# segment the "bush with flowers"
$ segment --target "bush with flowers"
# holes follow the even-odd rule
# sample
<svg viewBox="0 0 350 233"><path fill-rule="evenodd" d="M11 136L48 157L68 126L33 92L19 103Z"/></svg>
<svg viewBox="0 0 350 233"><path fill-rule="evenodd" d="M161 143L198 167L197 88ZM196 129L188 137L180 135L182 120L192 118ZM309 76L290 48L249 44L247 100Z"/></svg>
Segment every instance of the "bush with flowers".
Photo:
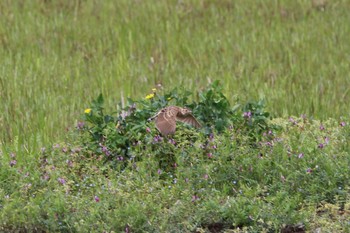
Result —
<svg viewBox="0 0 350 233"><path fill-rule="evenodd" d="M142 100L128 100L124 108L122 103L117 112L109 114L104 111L102 94L84 111L82 120L77 123L76 130L70 131L65 142L56 143L35 153L37 159L26 158L18 159L15 150L1 153L0 216L0 231L7 232L225 232L299 232L317 230L339 232L349 232L350 202L350 144L348 138L350 134L349 124L344 119L321 121L307 117L273 118L264 109L262 101L231 105L223 94L219 83L215 82L203 91L195 95L179 87L162 95L160 90L154 90ZM187 106L204 126L200 130L179 123L175 135L162 137L155 128L154 123L146 120L167 105Z"/></svg>

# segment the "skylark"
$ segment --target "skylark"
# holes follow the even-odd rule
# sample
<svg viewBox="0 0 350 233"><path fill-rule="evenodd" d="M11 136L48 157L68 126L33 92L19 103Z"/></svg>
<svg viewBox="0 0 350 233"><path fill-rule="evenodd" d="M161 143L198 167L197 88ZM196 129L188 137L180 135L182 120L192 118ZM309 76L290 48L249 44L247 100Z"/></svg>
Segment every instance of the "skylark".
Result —
<svg viewBox="0 0 350 233"><path fill-rule="evenodd" d="M176 121L184 122L185 123L193 126L200 129L201 125L196 118L192 115L192 111L186 108L183 108L175 106L170 106L160 110L156 115L148 119L151 120L155 119L155 123L156 127L160 132L163 136L168 136L166 135L174 134L176 129Z"/></svg>

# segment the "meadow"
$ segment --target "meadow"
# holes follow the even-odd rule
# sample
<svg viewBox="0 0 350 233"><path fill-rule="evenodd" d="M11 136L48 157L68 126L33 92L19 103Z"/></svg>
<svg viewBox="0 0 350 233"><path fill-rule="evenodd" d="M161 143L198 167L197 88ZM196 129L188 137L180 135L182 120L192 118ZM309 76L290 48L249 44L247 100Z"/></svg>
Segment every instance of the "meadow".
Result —
<svg viewBox="0 0 350 233"><path fill-rule="evenodd" d="M349 129L350 72L350 26L350 2L346 0L327 1L317 0L236 0L142 1L138 0L102 1L82 1L4 0L0 5L0 232L231 232L285 232L310 231L349 232L350 192ZM205 126L201 131L180 125L172 140L159 136L154 124L145 120L168 103L189 106ZM131 117L120 119L122 99ZM156 87L155 97L145 99L152 91ZM88 108L93 109L89 114L83 112Z"/></svg>

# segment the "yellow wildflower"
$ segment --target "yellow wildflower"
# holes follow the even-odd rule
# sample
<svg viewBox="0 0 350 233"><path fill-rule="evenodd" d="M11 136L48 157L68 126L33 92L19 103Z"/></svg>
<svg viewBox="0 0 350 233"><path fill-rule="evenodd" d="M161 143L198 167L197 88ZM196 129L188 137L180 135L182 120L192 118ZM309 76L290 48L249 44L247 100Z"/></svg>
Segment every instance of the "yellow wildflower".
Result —
<svg viewBox="0 0 350 233"><path fill-rule="evenodd" d="M157 89L156 88L152 88L152 91L155 93Z"/></svg>
<svg viewBox="0 0 350 233"><path fill-rule="evenodd" d="M153 92L152 94L149 94L144 98L148 99L152 99L154 96Z"/></svg>
<svg viewBox="0 0 350 233"><path fill-rule="evenodd" d="M85 109L84 113L85 112L87 114L88 114L92 111L90 110L92 109L89 108Z"/></svg>
<svg viewBox="0 0 350 233"><path fill-rule="evenodd" d="M173 98L169 97L167 99L168 101L172 99Z"/></svg>

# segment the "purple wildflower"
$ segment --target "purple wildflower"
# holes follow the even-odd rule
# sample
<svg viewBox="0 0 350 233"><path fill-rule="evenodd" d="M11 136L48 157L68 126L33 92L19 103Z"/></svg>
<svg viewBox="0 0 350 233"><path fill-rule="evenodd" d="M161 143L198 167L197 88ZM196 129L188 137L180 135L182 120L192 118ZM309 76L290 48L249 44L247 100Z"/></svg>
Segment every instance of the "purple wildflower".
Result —
<svg viewBox="0 0 350 233"><path fill-rule="evenodd" d="M207 154L208 158L212 158L213 156L213 154L211 153L209 153Z"/></svg>
<svg viewBox="0 0 350 233"><path fill-rule="evenodd" d="M103 153L107 156L109 156L111 153L106 146L105 146L100 143L101 144L99 144Z"/></svg>
<svg viewBox="0 0 350 233"><path fill-rule="evenodd" d="M329 144L329 137L325 137L325 144Z"/></svg>
<svg viewBox="0 0 350 233"><path fill-rule="evenodd" d="M95 195L94 198L95 202L99 202L100 200L100 198L99 197Z"/></svg>
<svg viewBox="0 0 350 233"><path fill-rule="evenodd" d="M185 178L185 182L188 183L189 181L189 179L187 178Z"/></svg>
<svg viewBox="0 0 350 233"><path fill-rule="evenodd" d="M214 134L212 133L210 133L209 138L210 141L213 141L214 139Z"/></svg>
<svg viewBox="0 0 350 233"><path fill-rule="evenodd" d="M16 155L13 151L11 154L10 152L10 157L13 158L17 157L16 156Z"/></svg>
<svg viewBox="0 0 350 233"><path fill-rule="evenodd" d="M323 131L325 129L323 125L321 123L320 128L320 130Z"/></svg>
<svg viewBox="0 0 350 233"><path fill-rule="evenodd" d="M75 127L79 130L82 130L84 127L85 123L80 121L78 123L77 121L77 126Z"/></svg>
<svg viewBox="0 0 350 233"><path fill-rule="evenodd" d="M303 158L304 156L303 152L302 154L301 152L298 156L299 159Z"/></svg>
<svg viewBox="0 0 350 233"><path fill-rule="evenodd" d="M250 119L252 115L252 114L249 110L248 112L244 112L243 115L244 118L246 118Z"/></svg>
<svg viewBox="0 0 350 233"><path fill-rule="evenodd" d="M162 170L160 169L158 169L157 173L160 175L162 172Z"/></svg>
<svg viewBox="0 0 350 233"><path fill-rule="evenodd" d="M291 123L295 125L296 123L297 125L297 121L293 119L295 118L290 117L289 120Z"/></svg>
<svg viewBox="0 0 350 233"><path fill-rule="evenodd" d="M167 141L171 144L176 145L176 141L174 139L170 139Z"/></svg>
<svg viewBox="0 0 350 233"><path fill-rule="evenodd" d="M158 143L158 142L162 141L162 137L158 135L154 137L153 141L154 143Z"/></svg>
<svg viewBox="0 0 350 233"><path fill-rule="evenodd" d="M58 178L58 182L62 183L60 184L65 184L66 182L64 178Z"/></svg>
<svg viewBox="0 0 350 233"><path fill-rule="evenodd" d="M305 171L308 173L312 173L312 169L310 168L309 168Z"/></svg>
<svg viewBox="0 0 350 233"><path fill-rule="evenodd" d="M200 198L196 195L193 195L192 198L192 202L194 202Z"/></svg>
<svg viewBox="0 0 350 233"><path fill-rule="evenodd" d="M217 146L215 145L212 146L213 149L217 149Z"/></svg>
<svg viewBox="0 0 350 233"><path fill-rule="evenodd" d="M341 122L340 125L342 127L343 127L347 124L345 122Z"/></svg>
<svg viewBox="0 0 350 233"><path fill-rule="evenodd" d="M267 146L273 147L273 143L268 141L268 142L265 143L266 147Z"/></svg>
<svg viewBox="0 0 350 233"><path fill-rule="evenodd" d="M10 164L11 167L17 164L17 161L16 160L12 160L11 159Z"/></svg>
<svg viewBox="0 0 350 233"><path fill-rule="evenodd" d="M54 146L53 144L53 149L56 149L60 147L60 145L59 144L55 144Z"/></svg>
<svg viewBox="0 0 350 233"><path fill-rule="evenodd" d="M69 167L73 167L73 162L70 160L66 160L66 162L68 166Z"/></svg>
<svg viewBox="0 0 350 233"><path fill-rule="evenodd" d="M147 126L146 131L147 133L151 133L151 129L148 127Z"/></svg>
<svg viewBox="0 0 350 233"><path fill-rule="evenodd" d="M318 146L318 148L323 149L324 148L324 144L322 143L321 142Z"/></svg>
<svg viewBox="0 0 350 233"><path fill-rule="evenodd" d="M63 147L62 150L62 152L67 153L68 149L65 147Z"/></svg>
<svg viewBox="0 0 350 233"><path fill-rule="evenodd" d="M43 177L43 179L47 181L47 179L48 181L50 177L46 172Z"/></svg>
<svg viewBox="0 0 350 233"><path fill-rule="evenodd" d="M202 177L204 177L204 179L208 179L209 175L208 177L208 174L206 174Z"/></svg>

